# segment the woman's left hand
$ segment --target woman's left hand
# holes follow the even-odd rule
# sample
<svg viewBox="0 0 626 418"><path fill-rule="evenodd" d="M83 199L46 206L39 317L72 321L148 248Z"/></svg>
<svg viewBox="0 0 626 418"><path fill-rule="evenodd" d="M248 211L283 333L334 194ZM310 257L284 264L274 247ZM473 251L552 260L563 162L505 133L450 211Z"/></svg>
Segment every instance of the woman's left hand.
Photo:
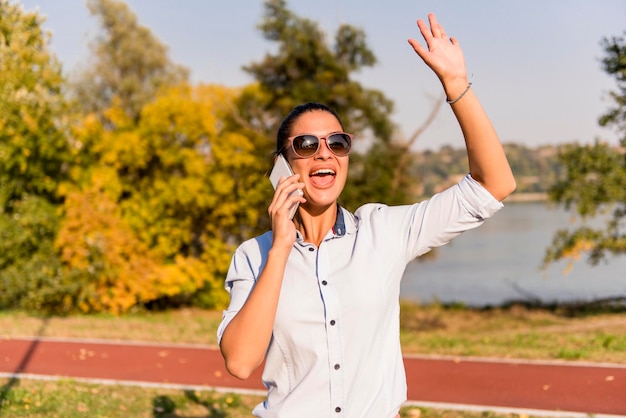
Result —
<svg viewBox="0 0 626 418"><path fill-rule="evenodd" d="M458 41L452 37L448 38L447 34L443 28L438 22L434 14L430 13L428 17L430 29L423 20L418 19L417 24L428 48L423 47L416 39L409 39L409 43L426 64L432 69L444 85L458 81L462 81L463 86L467 84L467 76L464 57Z"/></svg>

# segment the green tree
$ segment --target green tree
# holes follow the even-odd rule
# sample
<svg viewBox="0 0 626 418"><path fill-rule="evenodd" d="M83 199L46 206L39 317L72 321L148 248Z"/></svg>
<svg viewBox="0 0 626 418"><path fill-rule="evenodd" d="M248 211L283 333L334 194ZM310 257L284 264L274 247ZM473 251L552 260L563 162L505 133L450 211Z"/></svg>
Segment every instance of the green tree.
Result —
<svg viewBox="0 0 626 418"><path fill-rule="evenodd" d="M347 184L341 196L342 204L353 211L365 202L382 202L390 205L407 203L409 201L410 191L414 184L410 184L408 176L404 175L397 177L398 168L401 163L412 158L405 148L393 141L385 142L376 140L367 151L362 153L355 152L350 155L350 173ZM400 183L395 185L398 178L400 179ZM401 172L406 174L406 169Z"/></svg>
<svg viewBox="0 0 626 418"><path fill-rule="evenodd" d="M25 12L21 5L0 0L0 307L23 307L37 309L49 298L55 298L54 291L48 292L40 289L57 289L59 260L52 244L59 225L58 207L62 199L57 193L58 184L66 180L71 156L66 136L64 114L66 107L61 91L64 83L59 62L48 50L49 34L42 31L43 19L35 13Z"/></svg>
<svg viewBox="0 0 626 418"><path fill-rule="evenodd" d="M277 44L276 52L266 55L263 60L248 65L244 69L254 76L260 87L259 100L251 107L258 110L254 113L249 113L246 119L261 127L267 138L272 138L280 121L293 107L304 102L315 101L324 103L335 109L342 118L346 129L356 135L357 140L367 137L372 145L367 152L360 154L355 151L351 158L351 173L342 199L347 206L353 209L365 201L375 200L396 203L406 200L403 194L395 173L404 150L400 144L393 144L392 139L396 129L390 118L393 108L392 102L380 91L366 88L354 79L354 74L377 63L375 56L366 43L366 35L361 29L345 24L337 29L332 46L328 44L326 35L315 22L296 15L287 8L285 0L266 0L263 20L259 27L266 39ZM268 141L261 151L267 156L273 149L273 141Z"/></svg>
<svg viewBox="0 0 626 418"><path fill-rule="evenodd" d="M626 253L626 87L626 42L624 37L604 38L602 44L606 55L602 61L604 71L616 78L617 90L610 93L614 106L598 120L601 126L613 126L621 136L619 147L598 141L591 145L570 145L561 153L560 158L565 170L564 177L553 185L550 191L550 198L568 208L574 207L582 217L592 217L607 211L611 211L611 215L603 228L593 228L585 225L573 230L558 230L543 260L548 263L565 258L577 259L584 253L588 254L588 262L596 264L610 255L622 255Z"/></svg>
<svg viewBox="0 0 626 418"><path fill-rule="evenodd" d="M93 59L79 75L76 81L74 92L77 100L85 110L100 113L112 106L115 99L119 102L117 106L122 108L132 120L138 120L143 106L155 97L159 89L187 80L188 70L171 62L168 56L167 47L154 37L149 29L140 25L135 15L124 2L113 0L88 0L87 5L91 13L99 19L102 30L91 45Z"/></svg>
<svg viewBox="0 0 626 418"><path fill-rule="evenodd" d="M10 3L6 0L0 0L0 212L10 212L12 203L29 194L41 196L51 201L57 200L55 193L59 182L63 180L65 165L69 158L67 141L60 125L61 116L64 111L64 101L61 91L64 82L59 62L48 51L49 34L42 32L41 25L43 21L37 14L24 12L20 5Z"/></svg>
<svg viewBox="0 0 626 418"><path fill-rule="evenodd" d="M271 111L274 118L280 120L296 105L309 101L323 102L336 110L343 118L347 128L356 132L361 132L371 129L376 137L389 139L393 129L389 116L393 107L391 102L379 91L367 89L351 78L352 74L376 63L376 58L365 42L366 35L361 29L345 24L337 29L332 47L326 44L326 34L321 30L316 22L298 16L287 9L285 0L267 0L265 4L265 11L263 20L259 27L266 39L279 44L276 54L267 54L261 62L251 64L244 69L254 76L267 97L266 110Z"/></svg>

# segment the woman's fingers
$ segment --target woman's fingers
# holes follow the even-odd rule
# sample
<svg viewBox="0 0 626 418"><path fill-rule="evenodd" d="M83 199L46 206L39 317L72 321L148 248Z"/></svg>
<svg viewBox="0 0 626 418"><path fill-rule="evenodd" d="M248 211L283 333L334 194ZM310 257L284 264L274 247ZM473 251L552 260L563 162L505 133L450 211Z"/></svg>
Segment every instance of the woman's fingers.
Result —
<svg viewBox="0 0 626 418"><path fill-rule="evenodd" d="M465 64L462 51L459 42L454 38L449 39L445 31L436 18L432 13L428 15L428 24L422 19L417 20L418 27L426 43L426 47L422 46L416 39L409 39L410 44L418 55L435 73L443 82L459 79L466 79L466 75Z"/></svg>
<svg viewBox="0 0 626 418"><path fill-rule="evenodd" d="M447 39L447 36L444 29L443 28L439 23L433 13L430 13L428 16L430 26L433 37Z"/></svg>
<svg viewBox="0 0 626 418"><path fill-rule="evenodd" d="M304 199L299 193L293 193L294 191L303 189L304 183L299 182L299 174L296 174L287 178L281 177L278 184L272 201L268 210L269 214L273 218L275 214L282 213L288 213L291 206L297 202L303 203Z"/></svg>
<svg viewBox="0 0 626 418"><path fill-rule="evenodd" d="M295 175L287 178L281 178L278 184L272 201L268 209L273 235L274 245L290 247L296 239L295 226L289 216L291 207L297 202L303 203L305 200L301 195L293 192L297 190L301 190L305 185L298 181L300 175Z"/></svg>

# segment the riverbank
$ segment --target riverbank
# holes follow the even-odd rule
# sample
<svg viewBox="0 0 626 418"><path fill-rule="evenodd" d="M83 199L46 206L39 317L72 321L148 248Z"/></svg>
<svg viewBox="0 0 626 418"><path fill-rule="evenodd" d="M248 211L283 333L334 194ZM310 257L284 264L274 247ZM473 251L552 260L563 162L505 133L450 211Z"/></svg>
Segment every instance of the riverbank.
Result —
<svg viewBox="0 0 626 418"><path fill-rule="evenodd" d="M505 199L504 203L537 202L544 202L548 201L548 193L515 193L510 195Z"/></svg>

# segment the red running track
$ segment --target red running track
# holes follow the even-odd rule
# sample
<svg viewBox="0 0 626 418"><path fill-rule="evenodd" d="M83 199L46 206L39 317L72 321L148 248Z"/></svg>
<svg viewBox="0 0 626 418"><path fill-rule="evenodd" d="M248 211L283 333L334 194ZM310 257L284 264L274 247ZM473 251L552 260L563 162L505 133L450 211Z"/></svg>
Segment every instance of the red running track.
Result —
<svg viewBox="0 0 626 418"><path fill-rule="evenodd" d="M507 361L461 358L430 358L407 356L405 360L408 388L408 399L414 403L474 405L482 407L574 412L592 414L626 415L626 366L620 365ZM106 380L122 383L162 384L216 388L263 390L259 370L245 382L237 379L226 373L220 353L214 347L179 345L156 345L99 341L40 339L8 339L0 339L0 373L14 378L46 376Z"/></svg>

